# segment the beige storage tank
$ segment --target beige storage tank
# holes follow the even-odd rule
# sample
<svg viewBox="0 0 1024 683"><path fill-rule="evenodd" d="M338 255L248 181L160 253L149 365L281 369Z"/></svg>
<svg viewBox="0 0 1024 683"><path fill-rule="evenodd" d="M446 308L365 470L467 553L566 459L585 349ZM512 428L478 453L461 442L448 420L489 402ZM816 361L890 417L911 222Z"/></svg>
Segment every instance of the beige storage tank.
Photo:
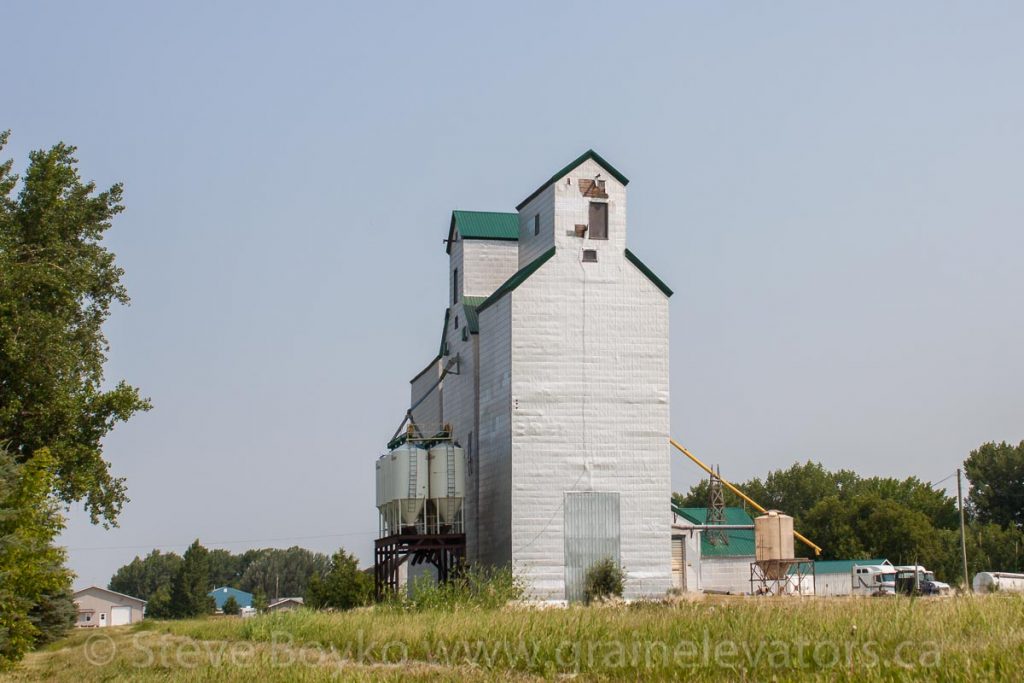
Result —
<svg viewBox="0 0 1024 683"><path fill-rule="evenodd" d="M794 558L794 526L792 517L776 510L770 510L755 519L755 558L758 562L790 559Z"/></svg>
<svg viewBox="0 0 1024 683"><path fill-rule="evenodd" d="M447 525L453 524L462 508L465 492L466 453L464 449L451 443L442 443L430 448L428 459L430 489L429 496L434 502L441 523Z"/></svg>

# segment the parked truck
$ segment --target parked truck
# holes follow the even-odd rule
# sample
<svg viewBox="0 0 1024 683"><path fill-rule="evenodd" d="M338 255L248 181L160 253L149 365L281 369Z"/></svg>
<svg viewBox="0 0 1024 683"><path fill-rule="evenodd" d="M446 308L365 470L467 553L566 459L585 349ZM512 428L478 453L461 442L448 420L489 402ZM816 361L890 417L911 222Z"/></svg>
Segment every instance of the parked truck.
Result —
<svg viewBox="0 0 1024 683"><path fill-rule="evenodd" d="M851 570L851 594L863 596L890 596L896 594L896 581L897 575L894 567L885 563L885 565L854 565Z"/></svg>
<svg viewBox="0 0 1024 683"><path fill-rule="evenodd" d="M904 565L895 567L896 575L896 591L901 594L912 595L940 596L950 594L952 588L947 584L935 579L934 573L919 565Z"/></svg>

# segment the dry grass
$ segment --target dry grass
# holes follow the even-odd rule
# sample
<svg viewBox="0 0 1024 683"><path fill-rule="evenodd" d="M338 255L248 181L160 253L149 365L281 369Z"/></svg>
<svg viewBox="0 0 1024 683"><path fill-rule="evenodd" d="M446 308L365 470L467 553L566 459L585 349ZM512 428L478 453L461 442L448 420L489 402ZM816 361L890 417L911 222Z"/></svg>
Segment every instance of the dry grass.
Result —
<svg viewBox="0 0 1024 683"><path fill-rule="evenodd" d="M211 619L170 622L147 621L137 627L76 634L50 651L33 654L14 676L14 680L250 680L401 679L479 680L549 678L674 680L983 681L1018 681L1024 656L1024 595L949 599L714 599L566 609L465 609L406 612L384 609L331 614L305 611L247 619ZM85 660L109 634L116 651L111 661L95 668Z"/></svg>

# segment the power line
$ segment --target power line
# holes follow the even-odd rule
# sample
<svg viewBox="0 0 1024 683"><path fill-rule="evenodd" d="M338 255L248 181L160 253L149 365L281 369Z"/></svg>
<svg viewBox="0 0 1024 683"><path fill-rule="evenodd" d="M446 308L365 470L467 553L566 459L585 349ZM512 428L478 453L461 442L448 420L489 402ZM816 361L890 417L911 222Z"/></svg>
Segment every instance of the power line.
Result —
<svg viewBox="0 0 1024 683"><path fill-rule="evenodd" d="M952 473L940 480L936 482L930 483L929 486L933 488L946 481L957 475L957 471L953 471Z"/></svg>
<svg viewBox="0 0 1024 683"><path fill-rule="evenodd" d="M281 537L273 538L251 539L220 541L210 541L202 543L206 546L230 545L248 543L262 543L333 538L376 534L376 531L360 531L335 534ZM75 547L68 547L68 551L96 551L113 550L160 549L177 548L190 545L191 541L181 543L173 543L146 545Z"/></svg>

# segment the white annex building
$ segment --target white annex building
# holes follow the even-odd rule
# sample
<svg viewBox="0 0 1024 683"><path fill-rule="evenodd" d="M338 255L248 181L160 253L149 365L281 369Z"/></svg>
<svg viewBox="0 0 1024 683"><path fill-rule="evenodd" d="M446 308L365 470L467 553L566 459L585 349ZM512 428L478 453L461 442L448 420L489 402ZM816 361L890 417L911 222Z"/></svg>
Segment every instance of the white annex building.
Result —
<svg viewBox="0 0 1024 683"><path fill-rule="evenodd" d="M456 441L466 450L465 528L467 560L473 563L511 566L536 600L580 599L585 570L601 557L614 557L627 572L626 597L661 596L672 587L669 443L669 290L627 247L627 178L593 151L588 151L551 177L517 206L517 213L454 211L447 240L450 294L438 356L411 381L412 418L419 425L450 424Z"/></svg>

